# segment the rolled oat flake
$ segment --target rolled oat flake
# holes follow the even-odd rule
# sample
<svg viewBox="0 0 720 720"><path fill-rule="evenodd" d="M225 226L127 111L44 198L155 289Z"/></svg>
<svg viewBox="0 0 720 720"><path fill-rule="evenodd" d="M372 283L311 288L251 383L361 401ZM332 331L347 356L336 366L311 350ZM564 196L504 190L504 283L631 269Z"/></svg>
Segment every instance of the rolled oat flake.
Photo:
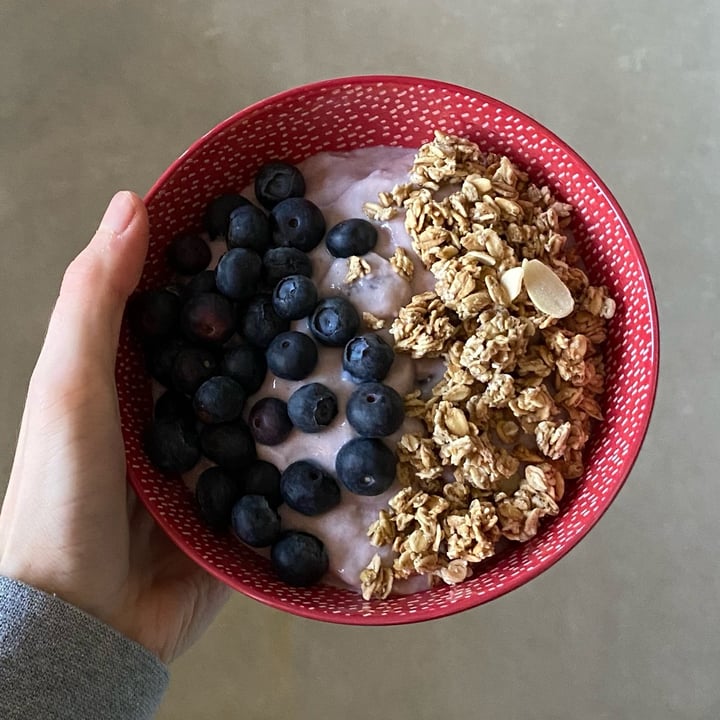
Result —
<svg viewBox="0 0 720 720"><path fill-rule="evenodd" d="M574 300L568 288L552 269L537 259L533 259L525 263L523 277L528 296L538 310L554 318L563 318L569 315L574 309Z"/></svg>

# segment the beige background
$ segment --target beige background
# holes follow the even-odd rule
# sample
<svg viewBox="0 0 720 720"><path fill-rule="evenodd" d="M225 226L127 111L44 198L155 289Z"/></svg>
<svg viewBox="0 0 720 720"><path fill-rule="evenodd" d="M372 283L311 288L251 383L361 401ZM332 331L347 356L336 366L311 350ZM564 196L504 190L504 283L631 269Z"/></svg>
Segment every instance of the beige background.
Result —
<svg viewBox="0 0 720 720"><path fill-rule="evenodd" d="M9 471L24 392L63 268L89 237L114 189L127 186L142 193L184 147L230 113L275 91L323 77L378 71L433 76L473 87L512 103L554 129L590 162L615 192L639 235L655 280L661 318L661 385L652 426L643 453L618 501L584 543L543 576L495 603L443 621L390 629L352 629L296 620L236 595L205 638L176 664L160 718L359 719L480 718L710 720L720 717L719 543L718 432L720 333L717 316L720 257L717 216L720 157L720 4L711 0L601 0L594 2L511 0L394 1L190 0L3 0L0 4L0 282L1 490Z"/></svg>

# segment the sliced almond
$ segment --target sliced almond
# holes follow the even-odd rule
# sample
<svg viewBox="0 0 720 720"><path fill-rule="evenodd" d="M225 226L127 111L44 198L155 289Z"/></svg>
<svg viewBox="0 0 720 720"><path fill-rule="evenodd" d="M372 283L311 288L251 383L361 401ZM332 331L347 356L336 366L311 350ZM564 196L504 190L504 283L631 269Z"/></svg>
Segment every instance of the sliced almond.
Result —
<svg viewBox="0 0 720 720"><path fill-rule="evenodd" d="M567 316L574 310L574 300L568 288L552 269L537 259L533 259L524 264L524 282L529 298L538 310L554 318L562 318Z"/></svg>
<svg viewBox="0 0 720 720"><path fill-rule="evenodd" d="M524 273L523 267L517 266L507 270L500 276L500 282L507 294L511 302L515 300L521 292Z"/></svg>

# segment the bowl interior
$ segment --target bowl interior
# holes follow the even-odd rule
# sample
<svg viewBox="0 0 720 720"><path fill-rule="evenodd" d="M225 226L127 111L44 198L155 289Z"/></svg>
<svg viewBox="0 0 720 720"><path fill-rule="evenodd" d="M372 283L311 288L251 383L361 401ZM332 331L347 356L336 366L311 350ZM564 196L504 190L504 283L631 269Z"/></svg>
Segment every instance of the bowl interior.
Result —
<svg viewBox="0 0 720 720"><path fill-rule="evenodd" d="M141 432L151 412L150 382L145 373L139 347L124 327L118 360L117 382L130 481L143 502L176 543L202 566L234 588L265 603L306 617L356 624L402 623L439 617L487 602L538 575L574 546L603 514L627 477L644 438L654 398L658 363L657 322L653 294L644 260L630 226L608 190L583 160L548 130L515 109L475 91L430 80L394 77L366 77L332 80L288 91L245 109L200 139L163 174L146 198L151 222L151 247L140 288L151 288L169 280L164 261L164 248L175 234L199 227L206 202L223 192L248 185L261 162L278 157L298 162L322 150L339 151L378 145L416 147L430 139L435 128L469 137L484 149L507 154L537 181L549 184L559 197L575 207L574 232L593 284L607 284L618 305L606 346L607 388L604 400L605 419L589 445L585 476L570 486L558 516L544 526L535 538L487 562L475 578L455 587L446 586L380 602L364 602L360 596L344 589L322 586L306 589L291 588L273 578L267 562L229 537L219 537L204 527L196 514L192 497L179 478L168 478L150 466L141 449Z"/></svg>

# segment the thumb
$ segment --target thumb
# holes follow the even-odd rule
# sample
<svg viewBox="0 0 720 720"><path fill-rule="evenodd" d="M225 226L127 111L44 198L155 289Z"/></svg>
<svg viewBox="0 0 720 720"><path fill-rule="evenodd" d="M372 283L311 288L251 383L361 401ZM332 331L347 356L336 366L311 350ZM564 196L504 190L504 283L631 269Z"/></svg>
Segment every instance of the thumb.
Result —
<svg viewBox="0 0 720 720"><path fill-rule="evenodd" d="M125 302L139 280L148 246L148 217L141 199L131 192L119 192L111 201L93 239L70 265L65 274L40 355L31 379L19 435L17 449L1 519L12 518L16 507L20 507L24 488L28 505L36 509L38 496L48 492L47 481L53 469L61 474L71 488L88 474L97 484L105 480L123 503L125 495L123 472L113 472L112 452L122 461L122 446L114 419L117 415L114 375L115 358ZM10 523L0 523L0 546L7 540ZM77 456L88 466L95 460L101 467L88 473ZM68 488L61 483L53 483L53 489L60 492ZM21 525L34 510L19 515ZM62 462L56 459L67 454Z"/></svg>
<svg viewBox="0 0 720 720"><path fill-rule="evenodd" d="M142 200L133 193L124 190L113 197L91 242L75 259L66 270L38 364L43 366L47 361L55 371L72 374L79 364L112 377L121 322L126 302L139 281L148 247L148 216Z"/></svg>

